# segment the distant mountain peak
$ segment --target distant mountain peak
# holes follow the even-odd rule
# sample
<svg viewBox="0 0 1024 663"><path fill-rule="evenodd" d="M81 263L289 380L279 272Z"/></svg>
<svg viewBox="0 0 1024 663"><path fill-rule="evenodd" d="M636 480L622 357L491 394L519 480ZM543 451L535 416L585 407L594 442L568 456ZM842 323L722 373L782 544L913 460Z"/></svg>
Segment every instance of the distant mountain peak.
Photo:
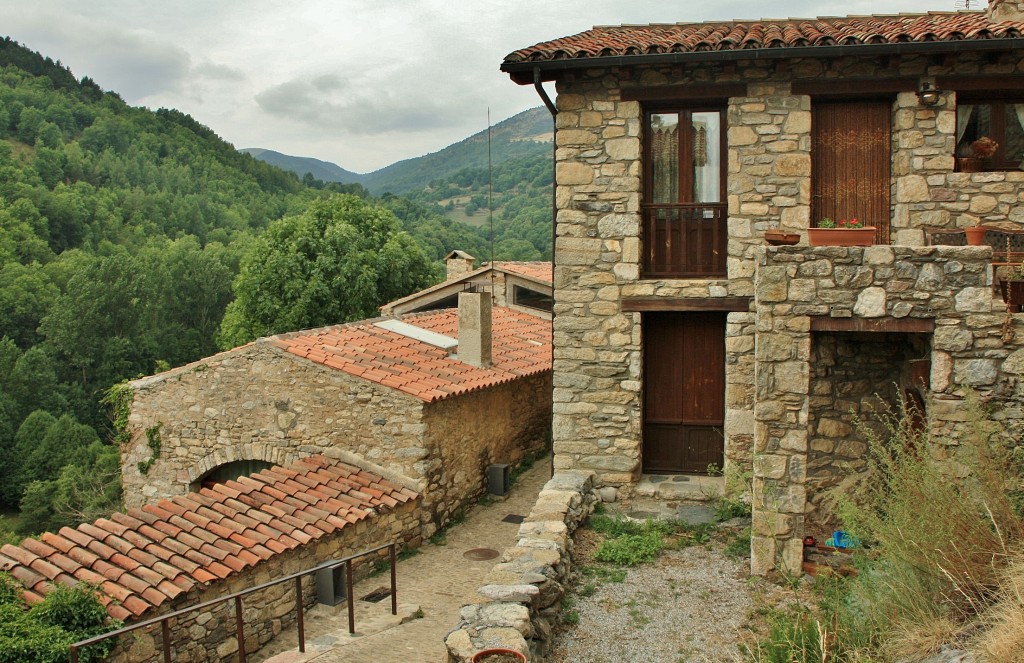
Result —
<svg viewBox="0 0 1024 663"><path fill-rule="evenodd" d="M240 150L260 160L303 176L308 172L315 178L326 182L359 183L375 194L390 192L398 194L426 187L431 181L449 176L465 168L479 167L487 165L487 142L488 130L481 131L433 153L400 161L370 173L362 174L354 173L332 163L309 157L290 156L265 148L247 148ZM551 117L542 106L519 113L490 127L492 162L496 164L515 158L549 151L553 136Z"/></svg>

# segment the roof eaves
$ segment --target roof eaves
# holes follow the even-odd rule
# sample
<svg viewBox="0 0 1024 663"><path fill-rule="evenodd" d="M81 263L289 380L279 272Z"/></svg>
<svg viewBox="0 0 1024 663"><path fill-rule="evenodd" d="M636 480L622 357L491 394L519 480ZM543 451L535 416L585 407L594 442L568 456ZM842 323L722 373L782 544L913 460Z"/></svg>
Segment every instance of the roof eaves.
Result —
<svg viewBox="0 0 1024 663"><path fill-rule="evenodd" d="M1005 38L888 43L791 46L702 51L671 52L667 53L528 60L502 62L500 70L509 74L516 83L523 85L534 83L533 72L540 71L542 81L552 81L561 72L580 69L664 65L710 62L722 62L746 60L770 60L796 58L835 58L847 56L924 54L1024 50L1024 38Z"/></svg>

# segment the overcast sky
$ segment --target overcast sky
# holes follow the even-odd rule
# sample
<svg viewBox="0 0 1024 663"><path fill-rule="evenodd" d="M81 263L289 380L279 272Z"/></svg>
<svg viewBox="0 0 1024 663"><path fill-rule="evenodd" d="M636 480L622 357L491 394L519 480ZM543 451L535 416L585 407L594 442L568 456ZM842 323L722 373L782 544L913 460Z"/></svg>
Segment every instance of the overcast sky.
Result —
<svg viewBox="0 0 1024 663"><path fill-rule="evenodd" d="M0 32L70 67L77 77L89 76L133 105L176 108L189 114L238 147L262 147L293 155L317 157L357 172L368 172L400 160L434 151L486 128L488 107L494 123L541 103L532 87L515 86L498 68L506 53L544 41L577 33L596 25L703 21L772 16L812 16L952 10L956 1L896 0L890 3L795 0L784 2L725 0L704 3L661 0L307 0L292 2L268 0L180 0L157 2L138 0L0 0Z"/></svg>

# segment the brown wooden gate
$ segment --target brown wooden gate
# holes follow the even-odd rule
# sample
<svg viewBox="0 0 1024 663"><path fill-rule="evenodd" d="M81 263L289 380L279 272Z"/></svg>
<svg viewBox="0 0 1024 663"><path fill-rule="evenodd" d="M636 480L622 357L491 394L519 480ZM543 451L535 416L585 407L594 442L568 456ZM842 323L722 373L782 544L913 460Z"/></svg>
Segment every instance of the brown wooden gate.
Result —
<svg viewBox="0 0 1024 663"><path fill-rule="evenodd" d="M645 409L644 416L643 468L645 472L690 473L707 473L709 465L723 466L724 457L723 426L724 421L725 313L648 313L643 318L644 380Z"/></svg>
<svg viewBox="0 0 1024 663"><path fill-rule="evenodd" d="M821 219L830 218L836 221L854 218L877 227L876 244L890 244L890 180L892 152L891 137L891 101L832 101L814 103L812 119L812 226L816 226Z"/></svg>

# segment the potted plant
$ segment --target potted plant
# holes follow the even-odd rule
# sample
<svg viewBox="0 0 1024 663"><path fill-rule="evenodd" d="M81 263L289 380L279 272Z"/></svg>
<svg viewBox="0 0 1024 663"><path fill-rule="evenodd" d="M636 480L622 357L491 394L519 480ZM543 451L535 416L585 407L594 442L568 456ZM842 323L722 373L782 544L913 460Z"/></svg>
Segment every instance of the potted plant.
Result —
<svg viewBox="0 0 1024 663"><path fill-rule="evenodd" d="M808 236L811 246L869 246L874 244L876 230L875 226L866 226L856 218L845 220L835 221L829 218L824 218L818 222L816 227L808 229Z"/></svg>
<svg viewBox="0 0 1024 663"><path fill-rule="evenodd" d="M969 144L968 152L969 156L963 156L958 158L958 170L961 172L979 172L983 170L984 160L992 157L998 149L999 144L988 136L983 136Z"/></svg>

